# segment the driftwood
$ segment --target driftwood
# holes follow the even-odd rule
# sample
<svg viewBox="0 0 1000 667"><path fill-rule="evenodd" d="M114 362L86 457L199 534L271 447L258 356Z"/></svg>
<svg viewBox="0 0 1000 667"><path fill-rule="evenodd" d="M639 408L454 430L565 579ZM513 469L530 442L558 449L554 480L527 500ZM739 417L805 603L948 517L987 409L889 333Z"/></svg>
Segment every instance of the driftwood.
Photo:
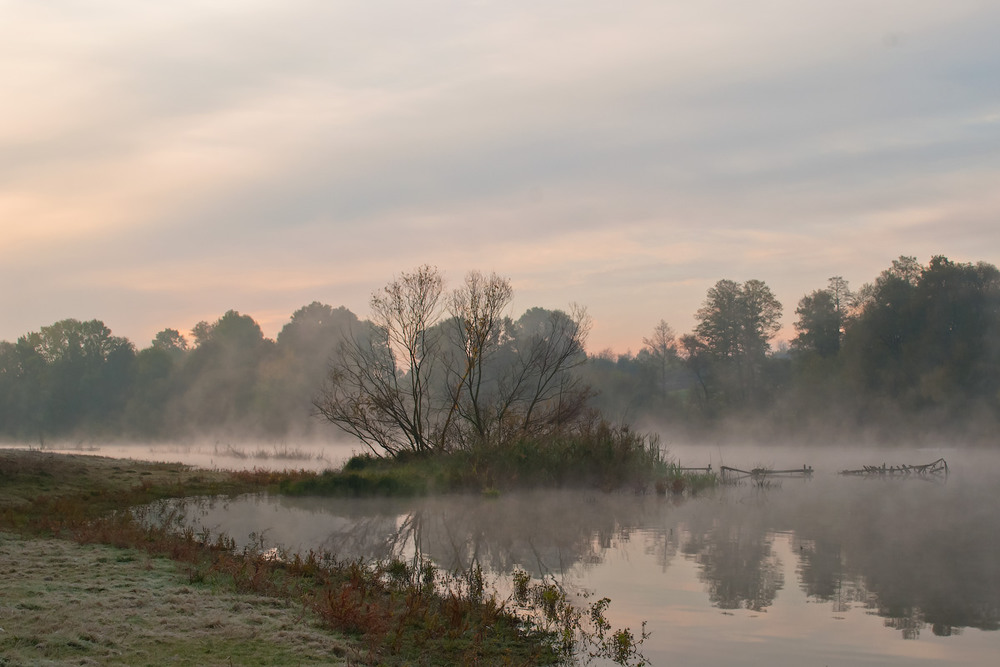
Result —
<svg viewBox="0 0 1000 667"><path fill-rule="evenodd" d="M931 475L940 476L947 476L949 471L947 463L944 458L940 458L932 463L920 465L910 465L888 466L884 463L880 466L865 466L861 469L849 470L843 470L838 474L847 475L888 476L905 476L912 475L927 476Z"/></svg>
<svg viewBox="0 0 1000 667"><path fill-rule="evenodd" d="M812 466L803 465L802 468L778 470L767 468L754 468L749 471L727 466L720 466L720 470L721 474L724 479L738 479L742 477L750 477L756 479L762 479L769 476L812 476L813 470Z"/></svg>
<svg viewBox="0 0 1000 667"><path fill-rule="evenodd" d="M678 467L677 470L684 472L696 472L710 474L714 471L710 463L707 467Z"/></svg>

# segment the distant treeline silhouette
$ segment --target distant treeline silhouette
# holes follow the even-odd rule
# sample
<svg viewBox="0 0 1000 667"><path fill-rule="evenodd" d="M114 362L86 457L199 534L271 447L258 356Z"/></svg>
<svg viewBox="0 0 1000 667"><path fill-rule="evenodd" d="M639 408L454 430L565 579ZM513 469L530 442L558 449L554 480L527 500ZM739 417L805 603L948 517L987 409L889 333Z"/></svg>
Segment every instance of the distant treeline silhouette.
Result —
<svg viewBox="0 0 1000 667"><path fill-rule="evenodd" d="M957 437L989 440L1000 416L1000 271L991 263L958 263L936 255L924 266L912 257L901 257L871 282L854 291L838 276L797 303L796 339L772 349L783 307L763 282L721 280L708 291L693 331L680 337L662 320L636 354L589 353L585 363L571 365L577 388L589 385L589 406L609 419L692 434L714 433L747 439L781 437L815 441L851 438ZM113 334L102 321L63 320L0 345L0 438L34 442L63 438L173 439L200 436L278 439L333 433L331 424L316 418L314 403L328 385L330 362L346 341L380 341L378 321L363 320L347 309L314 302L295 311L274 341L265 337L253 317L230 310L213 323L199 322L187 336L170 327L160 332L146 349ZM519 337L539 328L536 323L565 317L561 312L532 308L516 320L504 315L497 350L516 349ZM453 316L433 326L456 323Z"/></svg>

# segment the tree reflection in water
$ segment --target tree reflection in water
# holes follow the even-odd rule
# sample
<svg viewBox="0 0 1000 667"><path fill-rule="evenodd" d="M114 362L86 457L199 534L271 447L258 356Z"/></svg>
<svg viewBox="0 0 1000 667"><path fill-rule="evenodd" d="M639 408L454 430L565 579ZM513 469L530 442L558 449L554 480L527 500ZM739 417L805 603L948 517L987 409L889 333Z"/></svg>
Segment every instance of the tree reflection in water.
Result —
<svg viewBox="0 0 1000 667"><path fill-rule="evenodd" d="M799 588L811 599L828 603L835 617L857 609L884 617L886 626L914 639L928 627L935 635L950 636L967 627L996 631L1000 626L1000 520L993 501L993 485L951 482L941 486L912 481L885 481L835 478L789 483L774 489L722 489L692 500L588 492L560 491L511 494L495 499L464 496L389 501L291 498L251 499L220 504L193 514L195 519L237 537L251 525L277 542L330 551L342 558L429 558L443 569L459 573L477 565L500 576L520 567L536 577L563 580L568 573L599 567L614 553L627 558L650 555L660 571L666 571L678 554L699 566L699 576L714 607L766 611L782 593L786 569L775 549L775 535L789 536ZM271 506L236 525L240 503ZM296 524L314 532L309 539L290 532ZM655 571L647 587L656 588Z"/></svg>
<svg viewBox="0 0 1000 667"><path fill-rule="evenodd" d="M398 502L326 501L321 504L339 513L346 507L365 507L369 513L355 518L350 524L329 534L319 547L347 557L387 558L391 557L428 558L446 570L465 571L477 564L487 571L505 575L518 566L537 578L558 577L577 565L599 564L608 550L627 543L644 516L643 498L567 491L514 494L497 499L457 496L416 500L402 505ZM307 509L317 506L315 499L281 498L281 504L291 509ZM662 499L647 498L650 511L663 507Z"/></svg>
<svg viewBox="0 0 1000 667"><path fill-rule="evenodd" d="M708 595L713 604L723 609L734 609L743 608L760 611L771 605L784 582L780 561L772 551L773 535L745 529L739 525L720 526L710 533L696 559L702 567L701 578L708 586Z"/></svg>
<svg viewBox="0 0 1000 667"><path fill-rule="evenodd" d="M946 485L931 485L918 481L855 480L839 503L832 505L814 497L802 497L803 507L788 515L787 522L801 542L799 571L803 590L812 597L833 602L836 610L846 610L854 602L886 619L886 626L900 631L904 638L916 638L927 625L938 636L956 635L963 626L993 631L1000 628L1000 545L995 538L1000 532L1000 517L995 510L991 486L957 482Z"/></svg>

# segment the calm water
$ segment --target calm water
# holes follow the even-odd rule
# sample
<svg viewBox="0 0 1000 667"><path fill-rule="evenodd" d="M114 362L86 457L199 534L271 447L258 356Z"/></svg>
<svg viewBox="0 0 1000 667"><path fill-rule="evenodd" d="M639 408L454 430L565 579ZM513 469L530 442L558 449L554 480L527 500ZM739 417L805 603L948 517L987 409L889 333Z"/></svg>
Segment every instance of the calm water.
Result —
<svg viewBox="0 0 1000 667"><path fill-rule="evenodd" d="M252 497L204 502L188 509L191 523L241 539L262 535L266 545L301 551L321 548L345 557L425 556L447 570L465 569L475 561L495 576L519 567L538 577L553 577L572 591L610 597L612 622L637 629L645 619L652 634L643 651L653 664L880 665L993 665L1000 649L1000 514L996 501L1000 486L1000 457L957 451L904 451L825 454L809 450L716 450L713 465L798 467L807 462L817 470L812 479L783 479L761 488L753 484L723 488L689 499L568 491L509 494L496 499L462 496L399 501ZM926 463L944 454L952 470L947 480L853 478L834 474L838 469L869 464ZM708 457L704 448L683 453L685 465L705 465Z"/></svg>

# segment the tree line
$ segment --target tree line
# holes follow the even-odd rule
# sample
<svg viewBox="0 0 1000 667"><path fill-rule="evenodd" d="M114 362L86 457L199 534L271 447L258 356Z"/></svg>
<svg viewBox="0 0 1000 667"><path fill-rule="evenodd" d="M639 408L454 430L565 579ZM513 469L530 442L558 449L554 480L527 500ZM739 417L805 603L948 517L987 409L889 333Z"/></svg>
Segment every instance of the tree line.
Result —
<svg viewBox="0 0 1000 667"><path fill-rule="evenodd" d="M519 438L552 438L599 413L611 419L700 434L738 428L740 435L811 437L871 435L884 438L947 429L987 439L1000 411L1000 271L989 263L958 263L937 255L926 264L901 256L872 281L854 290L839 276L799 299L794 340L774 346L783 308L764 281L721 280L708 290L692 331L679 336L662 320L635 354L584 351L590 322L584 308L530 309L515 319L508 312L513 293L508 278L472 272L451 292L433 266L401 274L371 296L368 319L317 301L296 310L274 340L265 337L253 317L230 310L213 323L200 322L186 335L168 327L141 350L97 320L63 320L0 345L0 438L35 441L71 437L170 439L201 435L268 438L303 437L330 432L322 417L380 453L439 451L485 445L501 447Z"/></svg>
<svg viewBox="0 0 1000 667"><path fill-rule="evenodd" d="M771 348L783 308L763 282L721 280L708 291L693 332L677 337L663 321L636 355L601 354L592 360L591 381L618 389L597 399L604 410L661 425L678 425L695 432L714 431L747 439L776 437L817 441L870 439L888 443L904 438L955 438L993 443L1000 412L1000 271L989 262L961 263L936 255L924 266L915 257L901 256L870 282L853 291L841 276L830 277L826 286L802 296L795 310L795 338Z"/></svg>

